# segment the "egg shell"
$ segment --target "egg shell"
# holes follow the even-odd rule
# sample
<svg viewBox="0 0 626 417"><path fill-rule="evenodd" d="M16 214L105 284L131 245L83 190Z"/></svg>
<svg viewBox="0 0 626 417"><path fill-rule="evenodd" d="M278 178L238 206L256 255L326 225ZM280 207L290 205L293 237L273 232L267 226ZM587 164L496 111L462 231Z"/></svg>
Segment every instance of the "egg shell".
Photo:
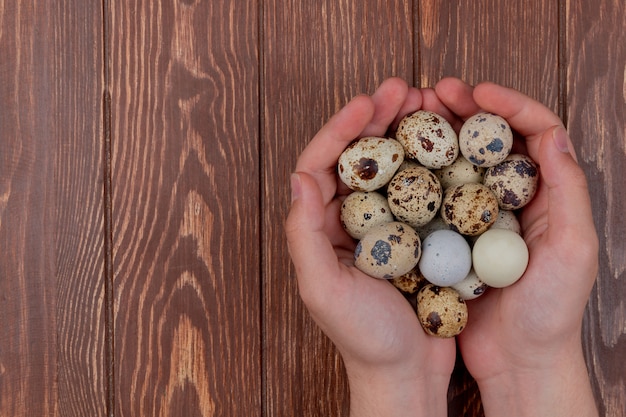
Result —
<svg viewBox="0 0 626 417"><path fill-rule="evenodd" d="M363 272L373 277L383 279L389 279L403 275L414 269L421 255L421 241L416 231L408 225L400 222L391 222L372 228L359 242L355 250L355 266Z"/></svg>
<svg viewBox="0 0 626 417"><path fill-rule="evenodd" d="M392 212L396 219L406 223L414 227L419 227L424 225L431 221L436 215L439 209L442 198L442 189L436 176L427 168L419 166L405 169L399 172L392 178L387 188L387 196L389 205Z"/></svg>
<svg viewBox="0 0 626 417"><path fill-rule="evenodd" d="M343 227L352 238L361 239L373 227L394 221L393 215L387 201L386 197L376 192L366 192L356 191L347 196L341 205L340 216L341 222Z"/></svg>
<svg viewBox="0 0 626 417"><path fill-rule="evenodd" d="M452 229L462 234L469 236L479 235L488 229L495 221L498 215L499 208L497 199L491 191L485 185L476 183L468 183L448 188L444 195L441 207L441 216L446 223L450 225Z"/></svg>
<svg viewBox="0 0 626 417"><path fill-rule="evenodd" d="M427 283L426 280L420 272L418 268L414 268L414 269L407 273L401 276L393 278L390 281L397 289L406 294L415 294L421 287Z"/></svg>
<svg viewBox="0 0 626 417"><path fill-rule="evenodd" d="M418 264L420 272L429 282L438 286L451 286L463 280L468 274L472 265L472 261L471 248L463 236L458 233L451 230L439 230L428 235L422 244L422 254Z"/></svg>
<svg viewBox="0 0 626 417"><path fill-rule="evenodd" d="M451 286L451 288L455 289L459 294L462 299L466 301L475 299L485 293L488 288L486 284L479 279L477 275L472 268L469 273L463 280L458 283Z"/></svg>
<svg viewBox="0 0 626 417"><path fill-rule="evenodd" d="M341 154L338 161L338 174L341 180L351 189L357 191L373 191L382 187L391 179L404 159L404 150L401 144L394 139L370 136L359 139L351 143Z"/></svg>
<svg viewBox="0 0 626 417"><path fill-rule="evenodd" d="M473 267L479 279L490 287L501 288L509 286L516 282L522 276L526 269L529 258L529 254L528 249L522 237L518 234L512 231L504 229L490 229L484 233L476 240L472 252Z"/></svg>
<svg viewBox="0 0 626 417"><path fill-rule="evenodd" d="M400 122L396 131L396 139L402 144L408 156L418 161L427 168L440 168L452 164L459 154L458 138L456 133L448 121L442 116L430 111L423 110L419 110L404 117Z"/></svg>
<svg viewBox="0 0 626 417"><path fill-rule="evenodd" d="M416 229L422 241L429 235L434 232L438 230L451 230L450 225L445 222L438 214L432 220L425 225L421 226Z"/></svg>
<svg viewBox="0 0 626 417"><path fill-rule="evenodd" d="M539 173L536 163L529 157L522 154L512 154L499 164L486 170L483 183L492 191L498 200L500 207L507 210L514 210L523 207L531 201L535 194L538 186Z"/></svg>
<svg viewBox="0 0 626 417"><path fill-rule="evenodd" d="M483 183L485 168L472 164L464 156L460 156L450 165L433 171L438 178L442 187L444 190L450 187L467 183Z"/></svg>
<svg viewBox="0 0 626 417"><path fill-rule="evenodd" d="M439 287L429 283L418 292L417 301L417 313L420 323L427 334L443 338L448 338L453 337L461 333L467 324L468 314L467 305L456 290L449 287Z"/></svg>
<svg viewBox="0 0 626 417"><path fill-rule="evenodd" d="M507 121L498 115L482 112L472 116L465 121L459 133L459 145L461 154L469 161L477 166L488 167L496 165L505 159L511 151L513 142L513 133Z"/></svg>
<svg viewBox="0 0 626 417"><path fill-rule="evenodd" d="M518 234L521 234L521 226L517 217L513 211L509 210L500 209L496 220L490 228L491 229L503 229L510 230Z"/></svg>

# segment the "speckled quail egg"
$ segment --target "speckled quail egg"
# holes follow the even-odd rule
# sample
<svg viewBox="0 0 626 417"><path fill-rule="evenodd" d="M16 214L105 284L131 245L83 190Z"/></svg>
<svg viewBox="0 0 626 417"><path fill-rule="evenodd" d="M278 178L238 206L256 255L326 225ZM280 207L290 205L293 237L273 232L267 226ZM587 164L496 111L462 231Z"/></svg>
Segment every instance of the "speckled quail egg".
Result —
<svg viewBox="0 0 626 417"><path fill-rule="evenodd" d="M511 285L517 281L522 276L526 269L529 258L529 253L525 242L520 235L512 231L504 229L490 229L484 233L476 240L472 252L472 258L474 270L481 281L491 287L500 288Z"/></svg>
<svg viewBox="0 0 626 417"><path fill-rule="evenodd" d="M457 291L449 287L440 287L429 283L418 292L417 301L417 312L418 318L423 328L427 334L443 338L449 338L460 334L467 324L468 313L466 304Z"/></svg>
<svg viewBox="0 0 626 417"><path fill-rule="evenodd" d="M480 280L477 275L472 268L469 273L463 280L458 283L451 286L451 288L455 289L459 294L462 299L466 301L475 299L484 294L488 287L485 283Z"/></svg>
<svg viewBox="0 0 626 417"><path fill-rule="evenodd" d="M402 144L408 156L418 161L427 168L440 168L451 164L457 157L459 152L458 139L456 133L448 121L443 117L433 112L423 110L419 110L404 117L400 122L396 131L396 139Z"/></svg>
<svg viewBox="0 0 626 417"><path fill-rule="evenodd" d="M500 209L496 220L490 228L493 229L505 229L510 230L518 234L521 234L521 226L517 217L513 211Z"/></svg>
<svg viewBox="0 0 626 417"><path fill-rule="evenodd" d="M423 226L432 220L438 212L441 203L442 195L442 190L438 180L434 174L426 168L420 166L405 169L399 172L392 178L387 188L387 197L390 208L396 219L415 227Z"/></svg>
<svg viewBox="0 0 626 417"><path fill-rule="evenodd" d="M485 112L481 112L472 116L466 120L461 129L458 137L461 154L469 161L477 166L488 167L496 165L505 159L511 151L513 142L513 134L509 125L505 119L497 115Z"/></svg>
<svg viewBox="0 0 626 417"><path fill-rule="evenodd" d="M422 254L418 264L420 272L429 282L438 286L451 286L463 280L468 274L472 265L472 258L470 246L462 235L451 230L438 230L427 236L422 243Z"/></svg>
<svg viewBox="0 0 626 417"><path fill-rule="evenodd" d="M426 279L423 276L420 272L419 268L415 268L407 273L401 276L393 278L389 281L404 294L415 294L421 287L427 283Z"/></svg>
<svg viewBox="0 0 626 417"><path fill-rule="evenodd" d="M364 137L351 143L341 154L338 161L338 174L340 178L350 189L358 191L373 191L382 187L391 179L404 159L404 150L401 144L393 139L377 137Z"/></svg>
<svg viewBox="0 0 626 417"><path fill-rule="evenodd" d="M491 191L485 185L476 183L469 183L448 188L444 195L441 207L441 216L446 223L450 225L452 229L464 235L473 236L481 234L489 228L495 221L498 215L499 208L497 199Z"/></svg>
<svg viewBox="0 0 626 417"><path fill-rule="evenodd" d="M389 207L386 197L376 192L366 192L356 191L347 196L341 205L340 216L341 224L350 236L356 239L360 239L373 227L386 223L394 221L393 215Z"/></svg>
<svg viewBox="0 0 626 417"><path fill-rule="evenodd" d="M509 210L519 209L529 203L535 195L537 189L539 174L537 166L531 158L522 154L511 154L503 161L497 165L487 169L483 182L495 195L501 208Z"/></svg>
<svg viewBox="0 0 626 417"><path fill-rule="evenodd" d="M433 171L440 181L441 185L444 190L452 186L468 183L482 183L485 170L485 168L474 165L461 155L450 165Z"/></svg>
<svg viewBox="0 0 626 417"><path fill-rule="evenodd" d="M421 226L416 229L422 241L429 235L435 231L440 230L451 230L450 225L443 220L440 215L436 215L432 220L425 225Z"/></svg>
<svg viewBox="0 0 626 417"><path fill-rule="evenodd" d="M408 225L400 222L391 222L372 228L359 242L355 250L355 266L364 273L376 278L389 279L403 275L415 268L421 255L421 241L416 231Z"/></svg>

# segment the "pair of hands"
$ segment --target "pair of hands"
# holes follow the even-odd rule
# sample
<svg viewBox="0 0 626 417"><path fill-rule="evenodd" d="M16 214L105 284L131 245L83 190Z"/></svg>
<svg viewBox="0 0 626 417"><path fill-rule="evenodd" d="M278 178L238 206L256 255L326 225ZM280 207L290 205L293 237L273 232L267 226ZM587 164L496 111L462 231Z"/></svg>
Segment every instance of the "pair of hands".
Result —
<svg viewBox="0 0 626 417"><path fill-rule="evenodd" d="M463 120L481 110L500 114L525 140L521 147L540 165L541 181L535 198L521 213L520 224L531 256L525 275L515 285L502 289L489 289L485 295L468 302L469 318L467 327L456 339L467 368L478 383L486 412L513 414L510 409L513 402L526 403L528 396L540 396L528 413L558 415L543 402L571 395L578 416L586 404L592 416L595 411L580 341L584 309L596 276L598 244L585 177L577 162L571 143L559 118L543 105L516 91L489 83L472 87L455 78L442 79L433 89L410 88L403 80L392 78L382 83L372 96L357 96L322 127L299 157L292 181L292 205L286 224L289 249L296 271L300 294L312 317L339 349L345 364L351 388L351 411L353 415L401 414L411 411L412 415L445 415L446 393L456 354L455 340L430 337L422 330L412 307L390 283L369 277L354 267L353 254L355 243L340 226L339 213L342 200L350 191L337 179L336 166L339 155L354 138L372 135L381 136L393 129L404 115L419 109L431 110L444 116L458 130ZM574 376L583 381L567 392L555 386Z"/></svg>

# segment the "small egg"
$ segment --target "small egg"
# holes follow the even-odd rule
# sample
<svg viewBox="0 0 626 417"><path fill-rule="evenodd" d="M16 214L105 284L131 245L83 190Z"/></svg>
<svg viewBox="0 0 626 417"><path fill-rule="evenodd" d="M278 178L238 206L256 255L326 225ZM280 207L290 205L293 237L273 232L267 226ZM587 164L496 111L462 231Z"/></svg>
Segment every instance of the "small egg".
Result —
<svg viewBox="0 0 626 417"><path fill-rule="evenodd" d="M476 183L469 183L455 186L448 188L444 195L441 207L441 216L447 224L449 224L453 230L465 235L472 236L479 235L489 228L495 221L499 211L497 199L489 189L485 185Z"/></svg>
<svg viewBox="0 0 626 417"><path fill-rule="evenodd" d="M421 255L421 241L416 231L408 225L400 222L391 222L372 228L359 242L355 250L355 266L364 273L376 278L389 279L403 275L415 268Z"/></svg>
<svg viewBox="0 0 626 417"><path fill-rule="evenodd" d="M419 227L424 225L431 221L436 215L440 207L442 196L442 190L438 180L434 174L426 168L420 166L405 169L399 172L392 178L387 188L387 196L389 205L392 212L396 219L406 223L413 227Z"/></svg>
<svg viewBox="0 0 626 417"><path fill-rule="evenodd" d="M418 292L417 301L417 313L420 323L427 334L443 338L449 338L460 334L467 324L468 314L466 302L459 295L457 291L449 287L439 287L429 283Z"/></svg>
<svg viewBox="0 0 626 417"><path fill-rule="evenodd" d="M447 120L443 117L433 112L424 110L419 110L404 117L400 122L396 131L396 138L403 146L408 156L418 161L427 168L440 168L452 164L458 155L459 151L457 134Z"/></svg>
<svg viewBox="0 0 626 417"><path fill-rule="evenodd" d="M498 115L482 112L472 116L465 121L459 133L459 145L461 154L474 165L485 167L493 166L501 162L508 156L511 151L513 142L513 133L507 121Z"/></svg>
<svg viewBox="0 0 626 417"><path fill-rule="evenodd" d="M401 144L393 139L377 137L364 137L351 143L341 154L338 161L338 174L341 180L351 189L357 191L373 191L382 187L391 179L404 159L404 150Z"/></svg>
<svg viewBox="0 0 626 417"><path fill-rule="evenodd" d="M437 214L432 220L425 225L417 228L416 229L422 241L429 235L435 231L440 230L451 230L449 225Z"/></svg>
<svg viewBox="0 0 626 417"><path fill-rule="evenodd" d="M451 288L455 289L459 294L462 299L466 301L475 299L484 294L488 287L485 283L480 280L477 275L472 268L469 273L463 280L458 283L451 286Z"/></svg>
<svg viewBox="0 0 626 417"><path fill-rule="evenodd" d="M423 276L420 272L418 268L414 268L414 269L403 275L398 277L393 278L389 281L404 294L414 294L427 282Z"/></svg>
<svg viewBox="0 0 626 417"><path fill-rule="evenodd" d="M440 181L441 185L444 190L450 187L467 183L482 183L485 170L485 168L470 163L467 159L460 155L452 164L434 171Z"/></svg>
<svg viewBox="0 0 626 417"><path fill-rule="evenodd" d="M451 230L439 230L428 235L422 244L422 254L418 264L421 274L431 283L441 287L451 286L463 280L468 274L472 265L472 258L470 246L462 235Z"/></svg>
<svg viewBox="0 0 626 417"><path fill-rule="evenodd" d="M521 226L517 217L513 211L500 209L498 213L496 220L490 228L491 229L505 229L510 230L518 234L521 234Z"/></svg>
<svg viewBox="0 0 626 417"><path fill-rule="evenodd" d="M386 197L376 192L367 192L355 191L346 197L341 206L340 214L341 224L350 236L356 239L360 239L373 227L386 223L394 221L393 215L387 201Z"/></svg>
<svg viewBox="0 0 626 417"><path fill-rule="evenodd" d="M476 273L480 280L491 287L502 288L513 284L524 274L529 260L529 252L524 240L520 235L512 231L504 229L490 229L481 235L476 241L473 248L472 255L473 266Z"/></svg>
<svg viewBox="0 0 626 417"><path fill-rule="evenodd" d="M491 167L486 171L483 183L492 191L498 200L500 208L508 210L513 210L521 208L530 202L536 193L539 175L537 166L531 158L522 154L512 154L503 161L495 166Z"/></svg>

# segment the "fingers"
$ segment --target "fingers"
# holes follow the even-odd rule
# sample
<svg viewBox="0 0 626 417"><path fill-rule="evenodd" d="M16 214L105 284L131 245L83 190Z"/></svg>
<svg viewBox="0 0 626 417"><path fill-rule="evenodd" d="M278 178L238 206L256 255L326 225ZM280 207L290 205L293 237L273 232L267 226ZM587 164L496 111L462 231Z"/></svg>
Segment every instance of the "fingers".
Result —
<svg viewBox="0 0 626 417"><path fill-rule="evenodd" d="M480 108L474 100L473 94L474 88L457 78L448 77L450 78L445 78L438 82L435 87L435 92L445 106L461 118L465 119L480 111Z"/></svg>
<svg viewBox="0 0 626 417"><path fill-rule="evenodd" d="M393 122L401 108L405 104L408 93L408 86L406 82L399 78L390 78L385 80L371 97L375 107L374 116L368 125L359 136L383 136L387 131L391 123Z"/></svg>
<svg viewBox="0 0 626 417"><path fill-rule="evenodd" d="M313 289L316 280L323 280L327 277L337 277L339 265L337 260L337 256L329 239L324 229L325 223L325 206L321 191L315 179L307 173L292 174L292 188L293 202L285 224L285 229L289 251L297 274L301 293L306 293Z"/></svg>
<svg viewBox="0 0 626 417"><path fill-rule="evenodd" d="M356 97L337 113L321 128L301 154L296 165L296 171L309 174L318 182L324 201L328 202L335 195L336 187L336 165L339 157L348 144L360 135L373 118L375 107L374 103L370 97L363 95Z"/></svg>

